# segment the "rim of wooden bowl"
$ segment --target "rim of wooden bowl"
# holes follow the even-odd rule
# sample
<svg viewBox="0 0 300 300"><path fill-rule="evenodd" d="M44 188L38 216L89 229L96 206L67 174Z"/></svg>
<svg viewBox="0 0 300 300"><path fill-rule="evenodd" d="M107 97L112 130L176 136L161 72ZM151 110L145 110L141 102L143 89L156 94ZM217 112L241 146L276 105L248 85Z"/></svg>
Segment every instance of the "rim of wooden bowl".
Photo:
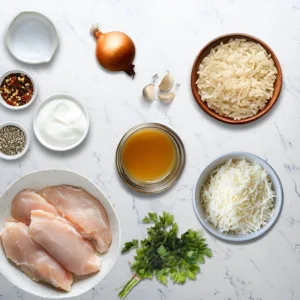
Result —
<svg viewBox="0 0 300 300"><path fill-rule="evenodd" d="M196 101L203 111L213 118L225 123L236 125L246 124L254 121L260 118L270 111L276 102L280 94L282 86L282 70L278 59L274 52L266 43L259 39L253 36L247 34L241 33L232 33L230 34L222 35L212 40L204 46L198 54L194 62L191 75L191 86L193 95ZM220 115L213 110L208 107L206 102L203 102L200 95L198 93L198 89L196 83L198 76L197 72L201 61L210 53L211 49L217 46L222 42L227 43L231 39L238 39L236 38L242 39L241 38L258 43L270 54L273 60L278 73L274 85L274 91L272 97L268 102L264 109L259 111L256 115L251 117L239 120L234 120L230 118Z"/></svg>

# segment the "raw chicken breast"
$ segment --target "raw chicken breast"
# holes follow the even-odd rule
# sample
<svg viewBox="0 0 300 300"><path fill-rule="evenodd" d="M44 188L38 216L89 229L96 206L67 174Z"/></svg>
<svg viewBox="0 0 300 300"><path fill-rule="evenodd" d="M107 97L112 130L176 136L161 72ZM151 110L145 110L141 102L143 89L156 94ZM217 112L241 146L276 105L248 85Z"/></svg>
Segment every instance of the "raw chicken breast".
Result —
<svg viewBox="0 0 300 300"><path fill-rule="evenodd" d="M46 249L49 254L53 257L63 266L69 271L77 275L83 275L96 272L100 270L100 260L90 242L82 237L70 223L63 218L41 210L34 210L31 214L31 222L29 228L29 232L32 238L44 248Z"/></svg>
<svg viewBox="0 0 300 300"><path fill-rule="evenodd" d="M23 190L16 195L12 202L11 209L11 214L15 219L28 225L30 224L31 210L43 210L54 214L59 215L59 214L55 207L49 203L41 196L35 192L31 190Z"/></svg>
<svg viewBox="0 0 300 300"><path fill-rule="evenodd" d="M107 252L111 243L112 238L107 214L101 203L95 198L83 189L63 185L59 186L48 187L42 190L40 194L50 203L56 207L59 212L73 223L80 229L80 233L86 238L92 241L97 250L101 253Z"/></svg>
<svg viewBox="0 0 300 300"><path fill-rule="evenodd" d="M24 223L7 222L1 234L2 243L6 256L11 260L28 276L33 280L37 282L42 281L50 284L55 287L66 291L70 291L73 280L72 274L66 270L56 261L38 244L32 240L28 232L28 228Z"/></svg>

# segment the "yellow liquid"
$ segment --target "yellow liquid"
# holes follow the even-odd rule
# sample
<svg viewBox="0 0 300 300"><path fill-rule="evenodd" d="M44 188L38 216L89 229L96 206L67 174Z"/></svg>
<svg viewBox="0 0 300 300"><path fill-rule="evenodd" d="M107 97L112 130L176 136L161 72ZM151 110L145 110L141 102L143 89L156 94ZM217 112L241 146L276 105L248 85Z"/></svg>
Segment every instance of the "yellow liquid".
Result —
<svg viewBox="0 0 300 300"><path fill-rule="evenodd" d="M128 176L137 181L147 182L158 180L168 175L174 167L176 159L176 148L173 140L165 133L157 129L140 129L129 136L124 144L121 156L123 166Z"/></svg>

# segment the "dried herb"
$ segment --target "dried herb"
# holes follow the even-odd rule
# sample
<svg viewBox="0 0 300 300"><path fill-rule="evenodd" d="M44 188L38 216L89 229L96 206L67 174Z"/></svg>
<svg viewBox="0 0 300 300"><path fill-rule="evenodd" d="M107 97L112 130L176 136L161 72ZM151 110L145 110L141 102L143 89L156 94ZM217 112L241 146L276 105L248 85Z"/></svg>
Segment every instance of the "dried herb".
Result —
<svg viewBox="0 0 300 300"><path fill-rule="evenodd" d="M1 152L6 155L11 156L12 156L16 155L20 153L24 150L26 143L26 138L24 132L19 128L15 126L9 125L0 129L0 152Z"/></svg>

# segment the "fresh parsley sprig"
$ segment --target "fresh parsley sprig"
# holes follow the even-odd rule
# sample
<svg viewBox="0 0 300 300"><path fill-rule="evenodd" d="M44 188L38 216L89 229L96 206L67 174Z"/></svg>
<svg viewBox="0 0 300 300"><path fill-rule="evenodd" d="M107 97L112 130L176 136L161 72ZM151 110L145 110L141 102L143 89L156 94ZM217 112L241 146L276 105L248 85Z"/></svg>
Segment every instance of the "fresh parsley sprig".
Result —
<svg viewBox="0 0 300 300"><path fill-rule="evenodd" d="M196 275L200 270L199 263L205 263L205 256L212 257L212 252L208 247L201 233L190 229L178 238L178 226L174 221L174 216L164 211L162 216L159 216L155 213L150 213L143 219L143 223L155 225L147 229L148 237L140 242L135 239L130 242L126 242L122 250L122 254L136 248L136 253L135 260L131 267L135 275L132 278L125 286L119 294L120 299L124 299L134 286L143 279L147 278L152 279L154 275L160 283L167 285L167 277L169 276L174 283L183 284L188 279L196 280Z"/></svg>

